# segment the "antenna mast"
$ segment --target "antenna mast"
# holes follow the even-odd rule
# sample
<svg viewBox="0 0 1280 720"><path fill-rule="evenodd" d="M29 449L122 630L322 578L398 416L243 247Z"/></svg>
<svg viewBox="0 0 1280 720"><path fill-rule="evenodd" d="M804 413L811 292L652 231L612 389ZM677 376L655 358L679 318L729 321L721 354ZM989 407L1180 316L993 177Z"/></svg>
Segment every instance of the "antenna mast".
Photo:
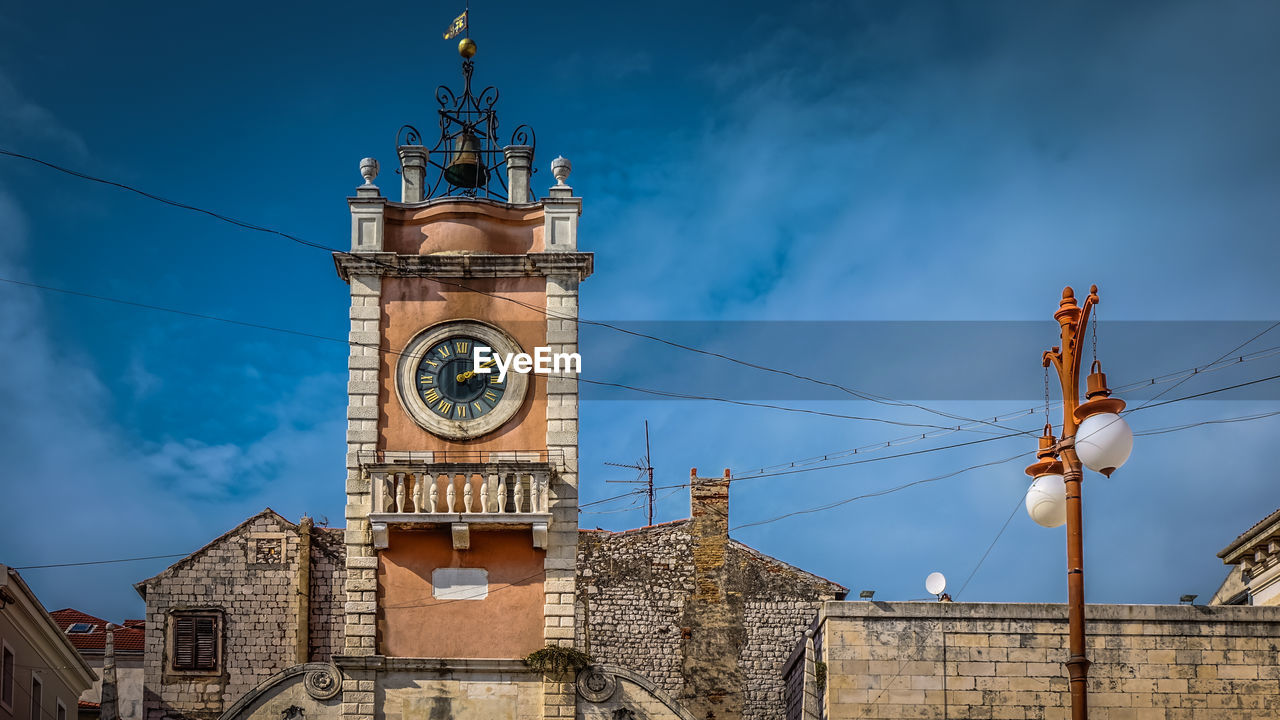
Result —
<svg viewBox="0 0 1280 720"><path fill-rule="evenodd" d="M626 464L606 462L605 465L636 470L639 474L636 480L623 481L619 480L610 480L605 482L628 484L646 484L648 526L654 525L654 469L651 462L648 420L645 420L645 456L635 464Z"/></svg>

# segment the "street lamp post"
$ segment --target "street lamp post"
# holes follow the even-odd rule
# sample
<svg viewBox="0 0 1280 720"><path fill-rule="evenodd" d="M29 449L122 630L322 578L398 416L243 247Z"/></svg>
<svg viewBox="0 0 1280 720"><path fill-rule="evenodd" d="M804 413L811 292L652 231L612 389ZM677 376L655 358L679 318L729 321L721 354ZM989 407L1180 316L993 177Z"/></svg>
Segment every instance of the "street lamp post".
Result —
<svg viewBox="0 0 1280 720"><path fill-rule="evenodd" d="M1099 363L1094 359L1087 381L1086 401L1080 404L1080 375L1084 338L1091 310L1099 301L1095 284L1081 307L1077 305L1073 290L1069 287L1064 289L1060 306L1053 316L1060 324L1061 344L1044 353L1043 364L1054 368L1060 381L1063 401L1062 441L1056 442L1049 424L1040 440L1037 461L1026 469L1027 474L1035 478L1026 498L1028 512L1036 522L1047 527L1067 526L1069 645L1068 670L1073 720L1087 720L1087 677L1090 663L1085 654L1084 582L1083 567L1083 524L1081 498L1081 484L1084 466L1108 476L1126 460L1132 447L1132 432L1119 414L1125 407L1125 401L1112 397Z"/></svg>

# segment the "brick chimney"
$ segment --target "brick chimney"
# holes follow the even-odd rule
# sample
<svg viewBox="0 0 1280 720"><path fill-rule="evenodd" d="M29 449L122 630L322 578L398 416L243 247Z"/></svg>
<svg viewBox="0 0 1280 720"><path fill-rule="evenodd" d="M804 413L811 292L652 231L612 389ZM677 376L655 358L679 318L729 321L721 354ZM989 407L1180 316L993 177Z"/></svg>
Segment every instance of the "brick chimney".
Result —
<svg viewBox="0 0 1280 720"><path fill-rule="evenodd" d="M722 478L699 478L696 468L691 470L690 479L692 553L694 568L694 593L685 604L684 624L687 631L682 642L682 672L685 682L683 696L687 698L686 706L698 720L736 720L742 717L745 683L739 660L745 638L741 590L731 586L728 559L728 526L730 471L726 469Z"/></svg>

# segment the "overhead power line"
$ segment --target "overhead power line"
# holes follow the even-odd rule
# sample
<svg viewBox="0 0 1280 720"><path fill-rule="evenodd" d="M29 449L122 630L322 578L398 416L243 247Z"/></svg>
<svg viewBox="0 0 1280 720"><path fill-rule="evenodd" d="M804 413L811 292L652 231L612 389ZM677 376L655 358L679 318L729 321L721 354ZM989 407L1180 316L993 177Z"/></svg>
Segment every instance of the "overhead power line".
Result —
<svg viewBox="0 0 1280 720"><path fill-rule="evenodd" d="M267 325L236 320L210 315L68 289L32 282L0 277L1 282L83 298L222 323L336 343L368 348L380 353L395 356L403 356L404 352L369 343L352 342L347 339L321 335ZM676 399L716 402L738 406L751 407L832 418L879 423L898 426L940 429L952 429L946 426L923 423L915 423L871 416L853 415L766 403L732 399L715 396L687 394L584 378L579 376L573 379L583 383L627 390L633 392Z"/></svg>
<svg viewBox="0 0 1280 720"><path fill-rule="evenodd" d="M186 557L192 553L184 553L182 554L172 554L138 557L104 560L46 564L37 565L19 566L14 567L15 570L25 570L94 565L112 564L139 561L180 557Z"/></svg>
<svg viewBox="0 0 1280 720"><path fill-rule="evenodd" d="M881 496L900 491L914 486L952 477L979 468L1008 462L1017 457L1030 454L1035 451L1028 451L1006 459L966 467L943 476L915 481L884 490L828 504L833 507L865 498ZM1235 417L1208 420L1176 426L1141 431L1134 434L1138 436L1165 434L1208 425L1250 421L1280 416L1280 410ZM173 554L91 561L71 562L36 565L17 566L12 569L22 570L69 567L108 564L167 558L186 557L192 553ZM647 490L637 490L582 504L578 508L592 506L624 498L645 494ZM775 522L780 518L737 526L733 529ZM689 483L663 486L659 489L688 487ZM787 515L815 512L823 508L814 508ZM966 586L981 565L981 561L966 581ZM641 507L637 504L621 510L633 510ZM1025 498L1025 494L1019 500L1019 505ZM987 552L995 545L994 540ZM668 493L662 497L668 497L673 493Z"/></svg>
<svg viewBox="0 0 1280 720"><path fill-rule="evenodd" d="M414 274L430 281L522 306L549 318L566 320L585 325L600 327L761 371L780 375L836 389L863 400L890 406L915 408L944 418L993 426L1006 431L1011 429L989 421L969 418L928 407L921 404L897 400L859 390L799 373L750 362L736 357L669 340L661 337L624 328L609 323L584 319L575 315L563 315L503 294L489 292L465 284L423 274ZM33 156L0 148L0 155L21 159L85 180L118 188L173 207L199 213L244 229L271 234L308 247L367 261L382 267L399 271L398 267L387 264L376 258L366 257L311 241L283 231L237 219L227 215L159 196L127 184L102 178L61 166Z"/></svg>

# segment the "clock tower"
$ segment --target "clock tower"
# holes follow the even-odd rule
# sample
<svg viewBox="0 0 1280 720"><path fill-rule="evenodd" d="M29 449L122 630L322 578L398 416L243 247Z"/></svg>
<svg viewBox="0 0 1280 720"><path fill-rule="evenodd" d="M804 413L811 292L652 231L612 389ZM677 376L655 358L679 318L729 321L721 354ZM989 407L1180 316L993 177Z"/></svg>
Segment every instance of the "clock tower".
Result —
<svg viewBox="0 0 1280 720"><path fill-rule="evenodd" d="M374 183L380 169L373 158L360 163L364 181L351 199L351 252L334 253L338 274L351 286L347 473L345 650L335 661L346 677L342 701L345 720L421 717L573 717L573 686L549 681L527 669L521 659L547 645L573 645L578 481L578 367L556 362L547 373L524 373L518 360L500 373L500 366L521 354L568 358L577 353L578 286L592 271L592 254L576 251L581 202L566 183L571 165L561 157L550 163L556 184L539 200L531 192L535 139L528 126L517 127L507 145L499 141L495 89L472 91L473 63L465 58L461 93L443 86L437 90L439 139L425 144L418 130L406 125L397 136L401 200L392 202ZM475 362L477 346L498 361Z"/></svg>

